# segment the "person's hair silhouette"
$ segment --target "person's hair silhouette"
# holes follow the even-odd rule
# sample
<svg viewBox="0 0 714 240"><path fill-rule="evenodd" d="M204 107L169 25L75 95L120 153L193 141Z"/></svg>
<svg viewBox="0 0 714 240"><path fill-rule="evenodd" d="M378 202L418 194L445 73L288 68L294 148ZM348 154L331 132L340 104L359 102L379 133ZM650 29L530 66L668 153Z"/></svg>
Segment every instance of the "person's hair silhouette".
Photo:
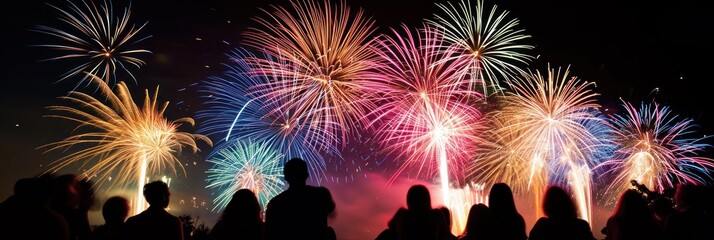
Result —
<svg viewBox="0 0 714 240"><path fill-rule="evenodd" d="M493 217L491 209L483 203L473 204L468 213L467 222L463 234L459 238L459 240L471 240L484 239L486 240L493 239Z"/></svg>
<svg viewBox="0 0 714 240"><path fill-rule="evenodd" d="M633 189L628 189L621 195L614 213L608 220L606 224L605 230L608 240L645 239L661 239L662 235L662 231L657 224L651 211L642 195Z"/></svg>
<svg viewBox="0 0 714 240"><path fill-rule="evenodd" d="M121 196L114 196L107 199L104 204L102 208L102 215L104 219L107 224L112 223L124 223L129 214L130 209L130 205L129 200Z"/></svg>
<svg viewBox="0 0 714 240"><path fill-rule="evenodd" d="M543 211L546 216L550 218L577 218L577 211L574 203L568 194L563 188L556 186L550 186L546 191L543 202Z"/></svg>
<svg viewBox="0 0 714 240"><path fill-rule="evenodd" d="M432 208L431 203L430 194L427 188L423 185L414 185L408 190L407 195L407 206L408 210L413 210L422 211L431 210Z"/></svg>
<svg viewBox="0 0 714 240"><path fill-rule="evenodd" d="M546 217L541 217L531 229L528 240L555 239L584 240L595 240L588 222L584 220L577 218L577 212L575 205L567 192L562 188L558 186L549 186L544 196L542 208Z"/></svg>
<svg viewBox="0 0 714 240"><path fill-rule="evenodd" d="M494 223L492 225L494 233L501 239L506 240L523 240L527 239L525 222L523 218L517 211L512 190L506 183L496 183L491 188L489 194L488 205L493 215L493 219Z"/></svg>
<svg viewBox="0 0 714 240"><path fill-rule="evenodd" d="M411 186L407 193L407 213L403 220L401 231L398 231L400 235L398 239L440 239L444 238L446 229L441 211L437 209L432 209L429 190L423 185L418 184Z"/></svg>
<svg viewBox="0 0 714 240"><path fill-rule="evenodd" d="M440 211L443 216L443 226L441 227L443 232L444 237L448 240L452 240L456 239L456 236L451 233L452 224L451 213L451 212L448 207L442 206L436 210Z"/></svg>
<svg viewBox="0 0 714 240"><path fill-rule="evenodd" d="M169 204L170 192L168 186L165 182L161 181L155 181L145 185L143 189L143 193L146 200L149 205L156 207L167 208Z"/></svg>
<svg viewBox="0 0 714 240"><path fill-rule="evenodd" d="M284 169L284 177L290 186L305 185L306 181L309 176L308 167L305 161L301 159L297 158L293 158L286 162Z"/></svg>
<svg viewBox="0 0 714 240"><path fill-rule="evenodd" d="M261 207L255 194L249 189L240 189L234 193L230 201L226 206L219 219L209 233L209 239L213 240L234 239L257 240L262 240L264 236L264 225L261 216Z"/></svg>

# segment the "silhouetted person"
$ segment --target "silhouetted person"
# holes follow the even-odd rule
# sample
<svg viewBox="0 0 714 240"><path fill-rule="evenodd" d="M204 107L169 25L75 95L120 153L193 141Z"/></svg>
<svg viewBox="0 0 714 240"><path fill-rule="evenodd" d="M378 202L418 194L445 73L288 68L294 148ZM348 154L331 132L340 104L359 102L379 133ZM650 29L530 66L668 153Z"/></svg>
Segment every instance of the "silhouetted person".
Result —
<svg viewBox="0 0 714 240"><path fill-rule="evenodd" d="M664 227L667 217L675 212L674 204L672 200L664 197L660 197L653 200L651 204L651 208L652 208L655 220L662 231L664 231Z"/></svg>
<svg viewBox="0 0 714 240"><path fill-rule="evenodd" d="M63 216L50 208L49 203L53 195L53 182L54 176L50 174L44 174L38 177L20 179L15 183L14 190L14 194L0 204L0 232L5 236L12 234L16 236L22 236L18 239L36 239L69 240L69 228L67 223Z"/></svg>
<svg viewBox="0 0 714 240"><path fill-rule="evenodd" d="M546 217L540 217L531 230L529 236L529 240L561 240L595 240L588 222L577 217L577 212L574 204L568 193L560 187L556 186L550 186L546 191L543 201L542 209Z"/></svg>
<svg viewBox="0 0 714 240"><path fill-rule="evenodd" d="M705 204L710 204L703 202L706 198L703 188L699 186L691 184L678 184L674 197L677 211L670 215L665 222L665 234L668 239L686 240L693 239L714 239L714 222L711 213L706 212Z"/></svg>
<svg viewBox="0 0 714 240"><path fill-rule="evenodd" d="M122 240L126 238L125 234L126 230L125 222L130 212L130 204L128 199L120 196L113 196L105 201L102 208L102 215L105 223L94 229L93 235L96 240Z"/></svg>
<svg viewBox="0 0 714 240"><path fill-rule="evenodd" d="M85 178L82 178L77 180L78 193L79 199L77 211L77 220L82 227L78 232L78 239L82 240L89 239L93 239L92 231L89 222L89 211L95 208L97 204L96 202L94 189L93 186L94 184L90 180Z"/></svg>
<svg viewBox="0 0 714 240"><path fill-rule="evenodd" d="M642 195L632 188L624 192L619 199L618 204L614 213L608 220L605 229L606 229L607 240L649 239L662 239L662 232L656 222L652 213Z"/></svg>
<svg viewBox="0 0 714 240"><path fill-rule="evenodd" d="M288 189L282 192L270 200L266 208L266 239L273 240L293 239L302 240L321 240L328 239L328 218L334 211L335 205L330 192L327 188L310 186L305 183L308 177L308 171L307 164L301 158L292 158L284 165L284 177L289 185Z"/></svg>
<svg viewBox="0 0 714 240"><path fill-rule="evenodd" d="M401 234L402 227L402 222L406 216L408 211L406 208L399 208L397 211L389 221L386 228L379 234L375 240L396 240Z"/></svg>
<svg viewBox="0 0 714 240"><path fill-rule="evenodd" d="M484 204L479 203L472 206L469 212L467 221L466 226L462 235L457 239L462 240L489 240L502 239L500 234L498 238L493 237L495 232L494 225L493 216L492 212L490 208Z"/></svg>
<svg viewBox="0 0 714 240"><path fill-rule="evenodd" d="M234 193L230 201L226 206L217 222L210 231L209 236L209 240L226 240L231 239L254 240L262 240L264 232L264 224L261 216L262 214L261 208L255 193L248 189L240 189Z"/></svg>
<svg viewBox="0 0 714 240"><path fill-rule="evenodd" d="M451 233L452 223L451 215L450 211L447 207L443 206L436 209L440 211L443 217L444 222L442 227L443 233L444 236L446 240L454 240L458 239Z"/></svg>
<svg viewBox="0 0 714 240"><path fill-rule="evenodd" d="M37 189L33 189L36 182L34 178L21 178L15 182L13 189L14 193L1 203L0 204L0 214L4 214L7 213L20 204L29 199L32 194L32 191L35 191Z"/></svg>
<svg viewBox="0 0 714 240"><path fill-rule="evenodd" d="M49 206L64 217L69 227L69 237L73 240L83 240L91 238L91 231L88 219L88 212L94 194L91 190L91 185L87 182L90 186L88 187L82 183L78 176L74 174L66 174L58 176L54 180L54 196Z"/></svg>
<svg viewBox="0 0 714 240"><path fill-rule="evenodd" d="M509 240L523 240L527 239L525 222L523 218L516 209L514 198L511 188L506 183L496 183L491 188L489 195L488 205L493 215L493 230L498 237L498 239Z"/></svg>
<svg viewBox="0 0 714 240"><path fill-rule="evenodd" d="M140 213L127 219L126 224L128 239L135 240L151 239L152 240L183 240L183 228L181 220L176 216L169 213L164 209L169 206L170 192L168 186L165 182L159 181L155 181L144 185L143 192L145 199L149 205L147 209Z"/></svg>
<svg viewBox="0 0 714 240"><path fill-rule="evenodd" d="M407 212L402 222L402 226L400 239L408 240L413 239L443 239L443 218L441 212L438 210L432 209L431 205L430 194L427 188L423 185L414 185L407 191Z"/></svg>
<svg viewBox="0 0 714 240"><path fill-rule="evenodd" d="M327 239L330 240L336 240L337 238L335 230L330 226L328 226L327 229Z"/></svg>

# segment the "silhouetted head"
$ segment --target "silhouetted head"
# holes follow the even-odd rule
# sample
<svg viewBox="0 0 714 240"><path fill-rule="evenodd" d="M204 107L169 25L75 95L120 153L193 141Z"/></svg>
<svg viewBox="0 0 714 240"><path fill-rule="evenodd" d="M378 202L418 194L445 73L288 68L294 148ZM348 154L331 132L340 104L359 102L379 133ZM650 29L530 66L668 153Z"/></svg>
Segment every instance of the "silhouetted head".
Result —
<svg viewBox="0 0 714 240"><path fill-rule="evenodd" d="M439 207L438 211L439 210L443 216L445 223L445 225L449 228L447 229L451 229L452 223L451 218L450 211L447 207L443 206L441 207Z"/></svg>
<svg viewBox="0 0 714 240"><path fill-rule="evenodd" d="M80 190L78 184L78 177L74 174L63 174L54 178L54 193L52 206L57 207L61 207L78 208L80 200Z"/></svg>
<svg viewBox="0 0 714 240"><path fill-rule="evenodd" d="M645 216L651 216L649 209L646 202L640 193L633 189L627 189L621 196L619 200L615 211L613 215L619 217L623 218L624 217L629 218Z"/></svg>
<svg viewBox="0 0 714 240"><path fill-rule="evenodd" d="M408 190L407 197L407 206L409 210L413 210L422 211L431 210L431 204L430 195L428 189L423 185L414 185Z"/></svg>
<svg viewBox="0 0 714 240"><path fill-rule="evenodd" d="M677 210L682 210L690 208L698 208L702 206L701 202L706 196L704 195L701 187L694 184L678 184L674 196L675 203Z"/></svg>
<svg viewBox="0 0 714 240"><path fill-rule="evenodd" d="M125 198L120 196L114 196L106 200L102 208L102 215L104 219L106 224L111 224L122 223L125 221L129 214L130 209L130 205L129 201Z"/></svg>
<svg viewBox="0 0 714 240"><path fill-rule="evenodd" d="M261 207L255 194L249 189L240 189L234 193L230 201L227 205L221 216L221 220L230 221L240 221L261 220Z"/></svg>
<svg viewBox="0 0 714 240"><path fill-rule="evenodd" d="M32 191L29 197L34 201L45 204L48 203L54 199L54 192L55 185L54 179L57 177L53 174L44 174L32 179L31 185Z"/></svg>
<svg viewBox="0 0 714 240"><path fill-rule="evenodd" d="M296 185L304 185L309 175L307 165L305 161L300 158L292 158L285 163L284 170L284 176L289 185L293 186Z"/></svg>
<svg viewBox="0 0 714 240"><path fill-rule="evenodd" d="M14 186L14 192L16 196L21 201L29 201L27 202L46 204L53 199L54 190L53 189L54 180L55 176L51 174L44 174L36 177L28 178L21 179L16 182Z"/></svg>
<svg viewBox="0 0 714 240"><path fill-rule="evenodd" d="M161 181L156 181L148 183L144 186L143 193L146 200L150 206L164 208L168 207L169 202L170 192L168 186L165 182Z"/></svg>
<svg viewBox="0 0 714 240"><path fill-rule="evenodd" d="M513 195L511 188L505 183L495 183L491 188L489 195L488 205L494 215L510 214L517 213Z"/></svg>
<svg viewBox="0 0 714 240"><path fill-rule="evenodd" d="M472 236L478 236L488 226L487 224L491 222L492 218L492 212L489 207L482 203L478 203L473 205L470 210L468 216L467 222L464 230L467 235Z"/></svg>
<svg viewBox="0 0 714 240"><path fill-rule="evenodd" d="M77 185L79 200L79 208L84 210L88 210L93 208L97 205L96 203L95 194L93 186L93 182L86 178L82 178L77 181Z"/></svg>
<svg viewBox="0 0 714 240"><path fill-rule="evenodd" d="M31 195L34 190L34 186L35 182L33 178L21 178L15 182L13 190L15 195L19 197L26 197Z"/></svg>
<svg viewBox="0 0 714 240"><path fill-rule="evenodd" d="M562 188L558 186L550 186L546 191L543 201L543 211L546 216L550 218L577 218L577 212L574 204L568 193Z"/></svg>

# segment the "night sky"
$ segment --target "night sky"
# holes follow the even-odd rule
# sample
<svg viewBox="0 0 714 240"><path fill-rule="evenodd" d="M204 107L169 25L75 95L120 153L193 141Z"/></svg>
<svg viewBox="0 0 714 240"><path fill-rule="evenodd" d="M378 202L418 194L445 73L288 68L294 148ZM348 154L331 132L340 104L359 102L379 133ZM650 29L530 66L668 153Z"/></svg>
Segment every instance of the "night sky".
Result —
<svg viewBox="0 0 714 240"><path fill-rule="evenodd" d="M693 119L700 135L711 135L714 128L714 116L711 105L711 75L714 34L709 33L713 26L712 9L699 1L673 1L658 5L648 1L540 1L486 0L487 5L496 4L502 9L510 11L509 18L520 18L520 25L532 38L525 42L535 46L532 54L539 57L529 66L534 70L545 71L548 64L554 67L570 67L571 74L585 80L597 82L598 103L610 112L618 112L621 98L633 103L654 101L671 107L672 112ZM46 169L46 164L57 156L34 150L40 145L59 140L69 135L73 125L66 121L43 117L47 112L43 107L65 103L57 99L72 89L76 83L70 80L55 83L70 65L62 61L39 61L58 54L32 45L52 43L57 40L29 30L38 25L61 26L53 10L45 2L61 7L66 6L66 1L52 0L48 1L2 1L2 28L2 64L0 92L0 153L0 200L12 195L12 185L18 178L33 176ZM218 75L225 70L221 64L227 62L226 53L241 45L243 31L249 26L258 26L250 19L273 3L289 6L289 1L206 1L171 0L167 1L134 1L131 6L133 24L149 23L140 33L152 37L136 45L154 53L143 57L147 64L139 69L131 69L138 79L138 84L125 78L138 104L143 90L160 86L159 101L171 101L165 116L169 119L194 116L202 101L196 89L208 76ZM340 201L350 201L352 195L390 175L389 162L385 156L375 152L373 143L359 143L371 137L366 134L343 150L345 161L328 161L329 180L325 184L332 189L340 210ZM186 165L188 176L175 176L172 199L174 208L195 215L210 225L217 214L206 210L210 205L211 194L205 189L204 172L209 166L203 161L211 147L203 146L203 152L195 155L185 153L180 157ZM433 1L368 0L346 2L353 8L360 7L375 20L381 34L401 23L417 28L424 18L430 18L437 10ZM399 202L369 208L378 223L353 230L337 228L338 237L346 239L364 239L356 236L374 237L405 198L406 187L420 180L405 179L403 187L397 182L388 194L382 190L367 199L399 199ZM348 213L359 208L347 203L337 221L370 221ZM117 0L115 10L128 5L128 1ZM600 232L594 223L594 233Z"/></svg>

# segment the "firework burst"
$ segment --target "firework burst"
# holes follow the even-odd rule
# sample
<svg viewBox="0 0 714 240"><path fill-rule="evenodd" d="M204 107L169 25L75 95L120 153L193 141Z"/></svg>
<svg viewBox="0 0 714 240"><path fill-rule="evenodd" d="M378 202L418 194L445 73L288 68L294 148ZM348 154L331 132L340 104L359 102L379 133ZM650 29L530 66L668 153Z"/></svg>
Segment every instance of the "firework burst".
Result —
<svg viewBox="0 0 714 240"><path fill-rule="evenodd" d="M393 37L383 36L376 43L376 51L380 56L381 62L375 65L376 72L365 86L372 90L378 107L371 113L373 120L372 124L379 124L379 131L384 133L382 142L394 151L399 151L397 158L405 157L407 159L392 177L392 181L408 167L418 166L418 173L424 171L437 172L440 179L444 204L449 206L450 176L462 176L462 167L469 154L469 149L475 139L474 124L480 116L479 112L469 101L483 97L479 93L469 90L469 80L464 78L463 61L438 61L448 57L451 52L442 51L442 40L438 35L435 28L426 25L420 30L414 31L403 25L403 33L393 28L392 33Z"/></svg>
<svg viewBox="0 0 714 240"><path fill-rule="evenodd" d="M472 5L469 0L465 0L455 6L451 3L445 4L438 3L436 4L443 13L434 15L434 20L426 20L431 24L437 27L446 42L450 43L453 48L461 53L450 57L455 58L464 58L468 63L466 67L471 78L478 81L482 85L484 94L488 96L488 88L494 88L496 92L502 91L499 81L507 81L525 72L520 68L528 64L534 57L523 52L533 49L533 45L521 44L522 41L532 36L524 34L524 29L519 29L519 19L509 19L508 11L499 11L495 4L489 13L484 12L484 4L482 0L477 0L476 5ZM451 60L447 58L443 60Z"/></svg>
<svg viewBox="0 0 714 240"><path fill-rule="evenodd" d="M219 190L213 201L215 205L213 211L225 208L235 192L241 189L249 189L256 194L262 206L265 207L268 201L282 190L283 182L279 179L283 177L280 161L283 156L270 147L272 145L261 142L256 142L252 140L234 142L230 145L215 151L216 153L206 161L215 164L206 173L208 174L206 180L208 183L207 188Z"/></svg>
<svg viewBox="0 0 714 240"><path fill-rule="evenodd" d="M137 26L130 23L130 7L125 8L122 14L116 16L111 1L104 0L103 5L97 5L94 1L77 3L68 1L69 9L65 9L48 4L52 8L58 11L59 20L70 28L65 29L41 25L32 30L60 39L63 43L38 45L44 47L60 51L61 55L45 60L73 60L79 64L62 75L60 81L73 77L82 76L76 85L91 84L93 74L108 83L112 79L116 79L117 71L125 73L136 82L136 79L128 68L132 66L138 68L146 63L138 57L143 54L151 54L148 50L134 48L135 44L150 37L140 37L139 33L147 23ZM91 75L83 74L88 71Z"/></svg>
<svg viewBox="0 0 714 240"><path fill-rule="evenodd" d="M513 92L506 92L504 108L490 116L490 124L496 128L484 136L486 140L478 154L472 172L478 180L490 183L505 182L512 186L515 191L530 191L534 196L535 201L539 202L548 184L555 184L570 186L576 198L581 218L590 220L591 187L590 168L607 156L610 144L607 140L610 128L606 121L599 112L599 105L595 102L597 94L588 89L595 83L581 81L574 77L568 78L568 68L564 71L549 69L546 77L539 73L525 75L509 84Z"/></svg>
<svg viewBox="0 0 714 240"><path fill-rule="evenodd" d="M305 159L310 167L310 177L320 182L326 168L325 162L320 150L326 150L325 154L339 156L339 151L327 140L320 138L309 138L310 134L317 134L321 136L331 136L327 133L322 134L320 129L309 129L309 124L300 124L310 118L299 114L304 113L285 107L288 103L297 93L290 93L291 97L275 99L259 98L255 95L272 88L267 88L268 84L273 81L281 82L280 76L264 74L271 71L254 70L249 62L256 56L242 49L238 49L229 54L230 64L223 64L229 69L221 76L212 76L205 83L200 91L204 94L207 100L205 104L206 108L197 113L197 118L203 120L199 131L215 137L219 138L218 145L232 144L236 141L251 139L261 142L282 153L283 157L280 161L281 165L290 158L299 157ZM291 62L278 62L284 69ZM217 149L224 148L220 145Z"/></svg>
<svg viewBox="0 0 714 240"><path fill-rule="evenodd" d="M615 128L614 141L616 149L612 158L597 166L596 169L608 174L615 174L614 179L607 189L606 194L611 201L631 186L630 181L635 180L651 189L660 192L668 188L672 188L678 183L702 183L711 180L711 172L714 167L714 160L700 155L710 145L703 142L707 137L695 138L691 137L695 132L695 126L691 119L684 119L672 113L668 107L654 103L648 104L642 103L639 109L622 99L622 105L626 113L613 116L610 120Z"/></svg>
<svg viewBox="0 0 714 240"><path fill-rule="evenodd" d="M276 58L257 59L258 64L271 75L285 76L283 82L273 82L267 85L260 98L279 99L285 103L280 109L293 109L300 115L308 116L310 120L301 122L302 125L309 125L309 129L323 129L318 132L309 135L320 139L334 139L332 144L344 147L351 132L360 129L367 121L364 117L371 107L371 102L362 98L363 87L361 83L370 69L371 63L376 56L369 46L370 36L375 30L374 21L364 15L362 10L352 15L350 9L344 3L332 5L328 0L322 6L312 1L291 1L292 10L279 6L274 6L272 11L263 10L269 17L254 19L262 28L251 28L246 33L246 45L265 51ZM285 67L275 62L283 61L292 63ZM328 134L327 138L318 134Z"/></svg>
<svg viewBox="0 0 714 240"><path fill-rule="evenodd" d="M209 144L213 143L204 135L181 132L177 129L184 124L195 125L192 118L183 118L173 121L167 120L163 115L169 103L159 104L157 99L158 87L152 98L146 89L142 108L136 105L125 83L120 81L116 86L116 93L100 78L93 76L93 82L97 83L104 101L90 95L72 90L68 95L61 98L78 106L48 106L49 111L65 114L48 116L70 120L79 124L77 129L86 129L86 132L76 134L60 141L40 146L47 152L57 150L68 150L75 146L83 146L73 152L69 152L54 162L48 171L52 173L79 162L84 171L83 175L89 178L98 177L97 185L109 180L112 186L124 187L132 183L131 179L139 179L137 186L141 189L148 173L158 173L167 168L177 174L179 168L185 176L185 170L176 155L186 147L190 147L194 153L199 151L196 140L201 140ZM140 189L136 199L144 200ZM138 205L134 211L143 211L142 205Z"/></svg>

